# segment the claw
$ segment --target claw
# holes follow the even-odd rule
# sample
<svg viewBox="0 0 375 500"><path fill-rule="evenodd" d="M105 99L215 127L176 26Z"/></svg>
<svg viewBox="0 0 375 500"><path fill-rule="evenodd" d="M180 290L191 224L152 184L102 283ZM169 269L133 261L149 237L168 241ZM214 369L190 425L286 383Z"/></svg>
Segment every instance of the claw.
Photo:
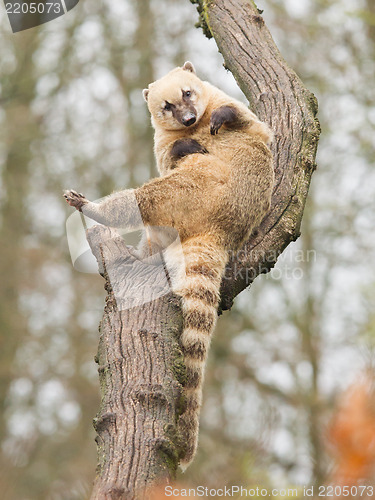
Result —
<svg viewBox="0 0 375 500"><path fill-rule="evenodd" d="M221 126L222 125L218 124L214 123L216 124L211 124L210 131L211 135L217 135L219 130Z"/></svg>
<svg viewBox="0 0 375 500"><path fill-rule="evenodd" d="M82 193L79 193L73 190L66 190L63 194L64 197L69 205L74 207L78 210L81 211L83 205L84 205L89 202L88 201L84 196Z"/></svg>

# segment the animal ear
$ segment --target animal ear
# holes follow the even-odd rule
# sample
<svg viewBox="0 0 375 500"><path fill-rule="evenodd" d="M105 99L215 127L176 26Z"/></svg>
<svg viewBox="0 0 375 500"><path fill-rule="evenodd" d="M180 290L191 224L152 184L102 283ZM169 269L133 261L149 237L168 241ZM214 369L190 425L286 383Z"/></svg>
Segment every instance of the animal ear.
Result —
<svg viewBox="0 0 375 500"><path fill-rule="evenodd" d="M143 97L146 102L147 102L148 98L149 90L147 87L147 89L143 89Z"/></svg>
<svg viewBox="0 0 375 500"><path fill-rule="evenodd" d="M193 65L190 61L186 61L188 62L185 62L182 68L183 70L192 72L193 74L197 74L196 73L195 69Z"/></svg>

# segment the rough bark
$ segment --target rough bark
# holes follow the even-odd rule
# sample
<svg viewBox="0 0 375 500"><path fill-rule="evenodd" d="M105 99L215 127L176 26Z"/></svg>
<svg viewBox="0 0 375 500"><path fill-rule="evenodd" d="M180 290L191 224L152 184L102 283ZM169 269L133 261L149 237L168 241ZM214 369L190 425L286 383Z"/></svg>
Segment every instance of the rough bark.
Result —
<svg viewBox="0 0 375 500"><path fill-rule="evenodd" d="M185 374L182 353L177 342L182 323L178 298L170 293L157 297L166 286L163 267L148 265L136 259L129 251L123 239L113 230L100 225L88 230L88 237L91 248L98 261L100 272L106 281L107 298L103 317L100 327L100 339L97 359L102 399L100 411L94 421L94 426L97 432L98 457L99 461L92 499L105 500L121 498L150 498L146 488L168 482L176 471L179 455L180 445L176 436L176 420L183 406L183 399L181 389ZM137 298L145 304L131 307L135 296L133 283L139 283Z"/></svg>
<svg viewBox="0 0 375 500"><path fill-rule="evenodd" d="M169 293L142 306L126 308L115 297L112 286L115 281L122 298L135 293L130 284L148 272L148 282L165 286L160 268L146 267L131 255L120 237L107 228L98 227L90 230L89 239L105 279L108 295L102 323L98 358L102 398L101 409L94 423L98 434L99 466L92 499L149 498L148 487L168 481L174 477L181 448L176 431L176 420L183 406L182 389L184 371L178 340L182 325L178 299ZM273 146L276 180L271 211L239 254L233 257L227 269L222 288L222 309L229 309L234 298L260 274L270 270L278 256L289 243L297 239L311 176L315 168L315 157L319 133L316 100L282 58L254 3L247 0L197 0L201 24L206 35L214 37L227 67L231 71L259 117L270 125L275 134Z"/></svg>

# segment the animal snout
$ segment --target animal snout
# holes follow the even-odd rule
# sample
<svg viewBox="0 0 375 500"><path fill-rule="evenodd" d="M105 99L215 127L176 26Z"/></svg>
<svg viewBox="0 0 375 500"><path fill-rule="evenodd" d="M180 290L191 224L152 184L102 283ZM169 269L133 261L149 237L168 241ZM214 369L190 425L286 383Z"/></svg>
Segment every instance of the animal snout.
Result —
<svg viewBox="0 0 375 500"><path fill-rule="evenodd" d="M187 113L182 117L182 124L187 127L193 125L196 121L196 116L191 112Z"/></svg>

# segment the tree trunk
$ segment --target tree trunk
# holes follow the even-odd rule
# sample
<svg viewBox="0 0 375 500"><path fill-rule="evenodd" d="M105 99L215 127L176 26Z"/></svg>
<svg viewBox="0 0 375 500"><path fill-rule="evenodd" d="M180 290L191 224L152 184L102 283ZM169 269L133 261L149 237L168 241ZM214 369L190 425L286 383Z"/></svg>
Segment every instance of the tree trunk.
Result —
<svg viewBox="0 0 375 500"><path fill-rule="evenodd" d="M166 290L164 268L143 263L132 256L121 237L112 229L102 226L94 226L88 233L89 244L99 263L99 269L106 282L107 297L103 318L100 327L100 339L97 359L102 399L99 414L94 420L97 437L99 464L92 499L149 498L148 487L167 482L175 475L178 463L180 446L176 434L176 421L183 408L182 385L185 374L182 353L179 347L178 337L182 327L182 320L179 308L179 299ZM141 305L134 305L137 298Z"/></svg>
<svg viewBox="0 0 375 500"><path fill-rule="evenodd" d="M88 231L90 244L98 260L100 271L106 280L107 300L100 329L101 335L98 356L102 400L99 414L94 423L97 432L99 463L92 499L149 498L147 489L173 480L178 464L181 448L176 431L176 422L183 407L182 386L184 378L184 365L178 339L182 329L182 319L178 299L166 289L166 276L162 267L153 267L139 261L130 253L121 237L114 231L100 225ZM312 172L315 168L315 158L319 132L316 100L282 58L255 4L247 0L201 0L197 2L202 27L206 35L214 37L225 61L226 66L234 75L258 116L270 125L275 134L273 146L276 180L271 211L244 247L242 252L233 257L227 269L222 287L222 309L229 309L236 295L250 284L258 274L269 271L284 248L299 237L299 229ZM142 287L142 277L146 274L152 290ZM134 301L138 298L146 304L134 306ZM134 290L134 283L140 283L140 291Z"/></svg>
<svg viewBox="0 0 375 500"><path fill-rule="evenodd" d="M40 41L35 31L30 30L22 35L12 35L12 52L19 63L16 70L10 75L2 77L2 99L0 99L0 108L6 115L1 132L2 142L5 146L1 170L2 193L0 231L1 248L0 271L1 280L0 295L0 444L6 437L6 416L9 387L15 375L14 368L17 348L22 344L27 330L26 319L19 306L19 290L24 287L27 267L24 236L30 234L31 226L26 208L21 200L27 200L29 185L29 171L32 154L30 144L37 140L40 133L37 119L30 109L35 96L37 79L33 55L37 52ZM9 460L0 451L0 477L9 475Z"/></svg>

